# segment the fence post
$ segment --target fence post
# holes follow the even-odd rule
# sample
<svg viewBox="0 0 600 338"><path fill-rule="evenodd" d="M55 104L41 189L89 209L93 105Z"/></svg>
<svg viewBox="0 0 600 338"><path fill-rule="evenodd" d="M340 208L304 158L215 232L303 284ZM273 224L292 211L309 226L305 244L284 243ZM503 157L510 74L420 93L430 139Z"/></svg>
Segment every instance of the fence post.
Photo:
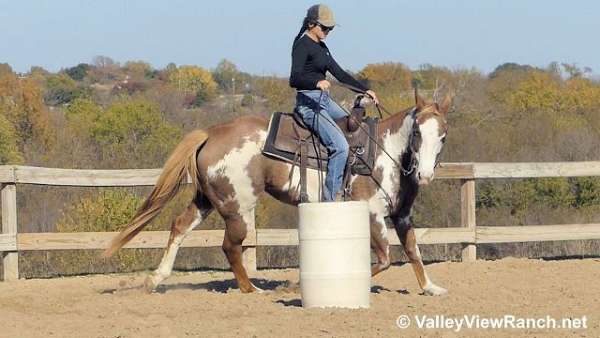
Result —
<svg viewBox="0 0 600 338"><path fill-rule="evenodd" d="M2 184L1 193L2 215L2 233L16 236L17 232L17 217L16 194L16 184L12 183ZM19 276L18 267L18 251L16 252L2 252L4 280L7 281L18 280Z"/></svg>
<svg viewBox="0 0 600 338"><path fill-rule="evenodd" d="M474 233L476 230L476 208L475 179L468 179L466 180L461 180L462 183L461 188L461 226L471 229ZM476 244L464 244L461 252L462 261L472 262L476 260Z"/></svg>

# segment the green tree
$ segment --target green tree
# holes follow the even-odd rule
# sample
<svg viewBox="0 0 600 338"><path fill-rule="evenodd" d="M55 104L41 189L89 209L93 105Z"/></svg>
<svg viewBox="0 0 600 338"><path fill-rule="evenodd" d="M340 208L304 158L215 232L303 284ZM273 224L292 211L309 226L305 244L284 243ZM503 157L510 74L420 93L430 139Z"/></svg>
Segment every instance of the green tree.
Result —
<svg viewBox="0 0 600 338"><path fill-rule="evenodd" d="M76 82L69 76L65 73L61 73L47 77L46 90L44 97L47 104L55 106L71 102L73 100L82 94L81 90L78 87Z"/></svg>
<svg viewBox="0 0 600 338"><path fill-rule="evenodd" d="M77 81L81 81L86 77L87 73L91 66L85 63L81 63L74 67L68 68L65 71L65 73L70 76L73 80Z"/></svg>
<svg viewBox="0 0 600 338"><path fill-rule="evenodd" d="M222 59L213 72L213 76L215 81L221 89L230 93L232 85L232 78L238 81L240 80L239 75L240 73L236 65L226 59Z"/></svg>
<svg viewBox="0 0 600 338"><path fill-rule="evenodd" d="M132 218L143 199L125 191L121 190L107 189L94 196L84 197L69 206L57 222L56 227L58 232L97 232L120 231ZM94 271L93 264L98 265L99 257L97 252L84 251L86 252L68 253L61 255L58 268L68 274L76 274L82 271ZM115 259L119 264L120 270L127 270L143 261L148 260L148 254L144 255L144 250L120 250ZM157 230L158 226L150 224L146 230Z"/></svg>
<svg viewBox="0 0 600 338"><path fill-rule="evenodd" d="M491 72L488 78L493 79L499 76L504 73L521 74L525 74L537 69L529 65L523 65L515 63L509 62L503 64L496 67L492 73Z"/></svg>
<svg viewBox="0 0 600 338"><path fill-rule="evenodd" d="M0 115L0 164L19 164L23 162L23 156L18 146L18 141L17 134L12 124L2 115Z"/></svg>
<svg viewBox="0 0 600 338"><path fill-rule="evenodd" d="M156 104L140 99L132 100L128 99L112 105L96 120L92 129L92 138L100 145L104 160L115 161L120 166L145 166L156 167L164 160L179 140L182 132L180 128L164 120L160 111Z"/></svg>
<svg viewBox="0 0 600 338"><path fill-rule="evenodd" d="M223 58L212 73L215 81L222 90L230 94L233 90L232 86L235 81L235 93L240 93L247 89L245 87L249 87L252 80L251 76L249 74L239 71L236 65L229 61Z"/></svg>
<svg viewBox="0 0 600 338"><path fill-rule="evenodd" d="M101 107L91 100L86 98L77 98L67 108L65 111L65 117L67 121L67 125L74 137L89 139L91 136L91 132L94 127L94 125L103 113Z"/></svg>

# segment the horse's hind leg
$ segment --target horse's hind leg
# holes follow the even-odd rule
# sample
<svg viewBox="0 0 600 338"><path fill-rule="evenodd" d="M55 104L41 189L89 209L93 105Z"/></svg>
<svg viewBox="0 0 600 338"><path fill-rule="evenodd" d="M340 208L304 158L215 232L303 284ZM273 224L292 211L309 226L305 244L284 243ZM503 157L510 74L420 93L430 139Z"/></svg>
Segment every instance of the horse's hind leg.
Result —
<svg viewBox="0 0 600 338"><path fill-rule="evenodd" d="M145 287L148 292L152 291L164 280L169 277L172 271L174 262L179 248L185 237L210 214L213 209L210 203L205 197L198 193L195 198L186 209L186 210L177 217L172 223L170 236L166 250L159 266L145 281Z"/></svg>
<svg viewBox="0 0 600 338"><path fill-rule="evenodd" d="M253 285L249 279L248 275L243 263L242 243L246 236L248 226L253 229L254 219L254 209L245 213L244 216L234 215L224 216L226 224L226 228L225 235L222 247L237 281L241 292L247 293L261 290Z"/></svg>
<svg viewBox="0 0 600 338"><path fill-rule="evenodd" d="M387 237L387 230L385 222L382 218L377 219L373 213L371 216L371 227L370 225L371 233L371 247L374 251L376 255L377 259L377 263L372 266L371 271L371 275L374 276L379 273L389 268L390 264L389 247L389 241Z"/></svg>
<svg viewBox="0 0 600 338"><path fill-rule="evenodd" d="M445 294L447 290L434 284L429 278L425 270L420 251L416 242L416 235L408 217L405 218L401 220L401 224L395 224L396 231L414 271L418 282L425 295L440 295Z"/></svg>

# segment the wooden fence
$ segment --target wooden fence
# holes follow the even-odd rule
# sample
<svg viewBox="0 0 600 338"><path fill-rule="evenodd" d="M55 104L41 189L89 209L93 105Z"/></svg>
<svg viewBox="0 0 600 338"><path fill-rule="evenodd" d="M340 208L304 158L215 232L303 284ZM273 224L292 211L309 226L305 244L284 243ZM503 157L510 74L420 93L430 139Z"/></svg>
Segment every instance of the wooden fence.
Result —
<svg viewBox="0 0 600 338"><path fill-rule="evenodd" d="M422 244L462 243L462 260L473 262L476 258L476 244L539 241L600 239L600 224L581 224L514 226L476 226L476 180L503 178L567 177L588 176L600 176L600 162L565 162L561 163L444 163L436 171L436 179L461 179L461 227L445 228L416 228L417 242ZM162 169L94 170L59 169L23 166L0 166L2 218L2 232L0 236L0 254L3 260L4 280L18 280L18 252L32 250L97 249L105 249L117 232L41 233L17 233L17 184L28 184L61 186L114 187L154 185ZM256 246L287 246L298 245L297 229L249 229L244 245L244 263L249 270L256 270ZM224 230L195 230L184 241L182 247L221 247ZM128 248L162 248L166 246L169 231L150 231L141 233L124 247ZM392 245L400 245L394 231L390 231L390 241Z"/></svg>

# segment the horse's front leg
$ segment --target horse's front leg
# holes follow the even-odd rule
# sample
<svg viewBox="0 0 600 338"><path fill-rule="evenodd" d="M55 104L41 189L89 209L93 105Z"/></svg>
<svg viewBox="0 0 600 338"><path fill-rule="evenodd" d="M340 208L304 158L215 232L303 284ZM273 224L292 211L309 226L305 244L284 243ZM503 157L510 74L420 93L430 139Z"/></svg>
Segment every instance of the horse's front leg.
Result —
<svg viewBox="0 0 600 338"><path fill-rule="evenodd" d="M425 270L420 251L417 244L414 229L411 223L410 217L408 216L402 218L398 218L394 220L395 229L402 244L405 252L412 266L419 284L425 295L442 295L448 292L447 290L434 284L429 278Z"/></svg>

